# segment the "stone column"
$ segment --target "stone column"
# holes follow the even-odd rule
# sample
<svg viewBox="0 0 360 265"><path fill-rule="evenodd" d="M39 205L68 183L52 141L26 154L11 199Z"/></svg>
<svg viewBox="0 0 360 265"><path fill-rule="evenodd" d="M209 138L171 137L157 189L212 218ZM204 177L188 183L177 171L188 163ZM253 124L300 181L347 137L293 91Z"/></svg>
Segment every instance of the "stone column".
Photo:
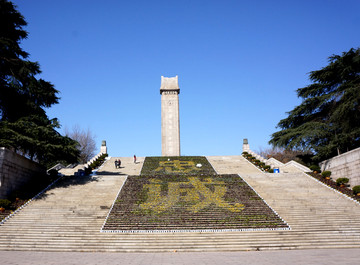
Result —
<svg viewBox="0 0 360 265"><path fill-rule="evenodd" d="M104 140L103 139L100 151L100 153L105 154L107 154L107 150L106 141Z"/></svg>
<svg viewBox="0 0 360 265"><path fill-rule="evenodd" d="M246 139L243 139L243 152L249 152L250 150L249 144L248 143L248 139L244 138Z"/></svg>
<svg viewBox="0 0 360 265"><path fill-rule="evenodd" d="M160 89L161 99L161 122L162 144L162 156L180 156L180 137L179 114L179 99L178 95L180 91L178 83L178 76L169 78L161 76L161 85Z"/></svg>

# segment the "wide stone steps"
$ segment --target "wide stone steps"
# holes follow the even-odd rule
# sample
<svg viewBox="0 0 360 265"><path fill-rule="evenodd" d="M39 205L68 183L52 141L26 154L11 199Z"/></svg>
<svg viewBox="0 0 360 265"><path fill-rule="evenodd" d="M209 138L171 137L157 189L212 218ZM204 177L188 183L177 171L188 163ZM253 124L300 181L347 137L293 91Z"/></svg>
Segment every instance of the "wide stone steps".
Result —
<svg viewBox="0 0 360 265"><path fill-rule="evenodd" d="M111 247L117 246L122 247L137 245L135 246L141 246L146 249L147 246L157 246L160 248L168 246L172 248L179 248L185 244L191 245L195 248L199 247L202 245L237 245L241 246L275 244L287 246L288 245L307 244L316 242L319 243L323 243L324 245L337 243L340 244L351 244L355 246L360 246L359 242L355 242L350 239L346 239L342 240L325 238L313 238L299 239L295 242L293 238L279 240L279 239L270 240L245 238L242 240L230 240L226 239L193 241L195 240L178 240L168 241L164 240L163 242L155 240L138 242L141 240L139 239L130 241L126 240L117 241L103 240L93 240L89 239L75 240L77 239L70 240L66 239L62 240L58 238L53 238L48 240L39 240L27 239L14 241L2 242L0 247L2 250L6 250L5 246L13 248L11 247L15 244L19 245L16 247L25 247L29 245L36 245L39 247L45 248L49 245L55 246L59 244L65 244L69 247L77 246L81 248L77 251L89 251L86 249L81 247L81 245L91 246L92 249L98 248L99 245Z"/></svg>
<svg viewBox="0 0 360 265"><path fill-rule="evenodd" d="M1 243L0 249L5 250L12 247L15 243L17 249L22 248L32 247L37 250L46 251L50 248L54 248L58 249L63 246L64 250L69 249L73 251L77 249L85 251L100 251L104 248L106 250L111 248L120 250L124 249L128 250L136 248L136 249L146 251L150 248L156 248L160 251L166 248L175 249L198 248L206 247L210 248L214 244L218 249L221 246L226 249L231 247L238 248L257 247L262 246L271 249L271 246L281 247L285 248L290 246L300 248L307 246L320 246L325 247L347 245L345 246L360 247L359 240L355 242L353 238L341 238L341 240L335 237L314 237L301 239L292 237L288 239L282 238L255 238L245 237L241 239L233 239L226 237L215 239L203 238L196 240L192 238L185 240L177 238L170 239L166 238L162 240L157 237L147 240L140 238L115 240L111 239L91 239L87 238L77 239L62 239L58 237L47 240L41 240L41 238L27 240L25 237L20 240L11 240L8 243L0 241Z"/></svg>
<svg viewBox="0 0 360 265"><path fill-rule="evenodd" d="M157 249L160 251L164 249L182 249L186 250L204 248L222 248L222 251L227 250L229 248L243 248L254 247L252 248L261 247L271 249L271 246L281 247L285 248L290 246L299 249L312 246L325 247L346 245L348 247L359 247L360 244L352 241L341 241L329 239L320 240L316 239L312 240L300 240L296 243L292 240L266 241L259 240L229 241L211 241L193 242L159 243L149 242L141 244L135 241L131 242L88 242L80 241L76 242L62 241L53 239L48 241L40 242L42 241L19 242L18 250L21 248L28 248L32 247L38 251L45 251L50 249L48 248L63 248L64 250L81 251L105 251L109 249L112 249L120 251L122 250L127 251L131 249L137 249L141 251L147 251L150 249ZM3 244L0 247L1 250L9 250L15 242L11 242L9 245Z"/></svg>
<svg viewBox="0 0 360 265"><path fill-rule="evenodd" d="M165 237L160 234L140 234L129 236L129 234L117 233L100 233L95 237L96 234L64 234L60 233L58 234L54 233L32 234L24 235L20 237L2 236L0 240L3 241L8 240L12 242L32 239L37 236L39 241L51 239L57 240L61 239L69 242L76 241L81 241L83 238L89 241L98 242L99 237L105 242L111 242L115 243L124 242L138 242L139 244L146 243L152 243L156 244L161 242L165 243L190 242L206 242L211 241L213 242L226 240L226 241L242 241L251 242L252 240L259 241L273 241L292 240L296 238L299 240L338 240L342 238L345 240L353 240L355 236L359 240L359 232L355 233L351 231L345 232L338 232L336 233L323 231L322 233L313 233L310 231L302 233L303 232L284 234L277 233L265 235L263 234L256 235L244 233L242 234L238 233L234 236L217 234L210 236L203 234L194 237L194 232L187 235L179 235L179 233L175 233L170 236ZM356 243L360 243L357 239Z"/></svg>
<svg viewBox="0 0 360 265"><path fill-rule="evenodd" d="M331 242L324 244L324 242L308 242L306 243L264 243L246 244L242 245L236 244L233 245L229 244L212 244L196 245L192 243L180 245L170 245L166 244L162 246L154 245L155 246L147 245L144 246L136 244L130 245L107 245L97 244L97 246L93 246L83 243L80 245L74 246L66 244L57 244L53 245L49 244L40 246L36 244L22 245L12 250L21 251L42 251L40 252L53 251L69 252L78 251L101 252L125 252L129 253L134 252L180 252L184 251L188 252L191 251L195 252L234 251L269 250L280 250L303 249L322 249L327 248L331 249L348 248L359 248L360 245L354 245L353 243ZM10 250L10 246L1 247L1 250Z"/></svg>
<svg viewBox="0 0 360 265"><path fill-rule="evenodd" d="M172 241L156 242L152 241L140 243L136 240L131 241L111 242L103 241L99 243L98 241L94 240L93 241L89 240L85 242L81 240L73 241L59 239L45 240L41 240L34 242L34 240L25 240L19 243L25 247L29 245L36 245L43 248L45 244L47 247L51 245L56 247L57 245L80 246L84 244L93 248L98 248L100 244L103 246L108 245L109 247L120 246L128 246L145 247L149 246L168 247L175 248L173 247L181 248L182 246L191 245L198 247L212 245L208 243L225 246L228 245L239 245L241 246L273 244L282 245L291 245L302 244L319 243L336 244L334 243L343 244L354 244L354 242L350 240L344 240L340 242L335 239L312 239L300 240L296 243L292 240L271 240L273 241L259 239L255 240L248 239L246 240L230 240L194 241L189 240L187 241L178 241L170 242ZM355 244L360 246L360 243ZM17 241L13 241L12 244Z"/></svg>
<svg viewBox="0 0 360 265"><path fill-rule="evenodd" d="M104 166L106 174L87 179L65 179L60 182L57 187L49 190L43 198L32 202L0 227L0 250L74 251L139 252L200 251L223 251L334 248L360 248L360 205L325 187L304 174L264 174L246 161L240 156L223 159L220 157L208 158L218 173L237 173L258 192L261 197L291 226L291 230L226 232L152 233L120 233L100 232L107 214L124 180L124 175L110 174L113 169L113 160ZM141 166L132 164L132 159L121 159L124 167L115 173L126 173L127 161L132 172L140 171ZM207 219L199 218L198 221Z"/></svg>

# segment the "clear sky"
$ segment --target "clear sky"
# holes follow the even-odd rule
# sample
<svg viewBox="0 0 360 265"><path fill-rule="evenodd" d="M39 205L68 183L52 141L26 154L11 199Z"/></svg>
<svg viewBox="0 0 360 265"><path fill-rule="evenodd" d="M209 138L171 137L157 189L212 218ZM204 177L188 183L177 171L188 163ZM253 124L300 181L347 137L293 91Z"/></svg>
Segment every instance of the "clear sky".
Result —
<svg viewBox="0 0 360 265"><path fill-rule="evenodd" d="M127 1L115 0L63 0L59 1L39 0L13 0L27 21L28 39L22 42L23 49L31 54L30 60L39 62L43 72L39 77L51 82L60 92L60 103L47 110L49 118L57 117L62 125L61 132L76 125L95 134L99 150L102 140L106 140L110 156L161 156L161 108L160 83L162 75L168 77L179 76L180 96L180 138L182 155L241 155L243 138L248 138L251 150L268 149L268 142L278 123L292 109L301 102L296 95L296 89L309 85L308 72L327 66L328 57L360 46L360 0L296 0L292 1L244 0L180 0L176 1L136 0Z"/></svg>

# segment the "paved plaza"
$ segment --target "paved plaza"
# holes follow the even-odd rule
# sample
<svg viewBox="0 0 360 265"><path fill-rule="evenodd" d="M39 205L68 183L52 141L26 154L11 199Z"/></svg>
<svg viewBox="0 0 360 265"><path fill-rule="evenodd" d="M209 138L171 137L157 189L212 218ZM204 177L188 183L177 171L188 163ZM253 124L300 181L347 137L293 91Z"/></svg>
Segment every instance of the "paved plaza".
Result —
<svg viewBox="0 0 360 265"><path fill-rule="evenodd" d="M27 265L54 265L77 264L88 265L103 264L110 265L114 264L149 265L171 265L186 265L190 264L203 265L212 265L219 264L223 265L234 264L259 265L261 264L272 265L290 264L294 265L301 264L312 265L327 264L325 265L340 264L344 265L349 264L359 264L360 257L360 253L359 249L322 249L320 250L300 250L278 251L222 252L194 253L195 252L181 253L99 253L51 252L30 252L8 251L0 251L2 265L14 265L18 264Z"/></svg>

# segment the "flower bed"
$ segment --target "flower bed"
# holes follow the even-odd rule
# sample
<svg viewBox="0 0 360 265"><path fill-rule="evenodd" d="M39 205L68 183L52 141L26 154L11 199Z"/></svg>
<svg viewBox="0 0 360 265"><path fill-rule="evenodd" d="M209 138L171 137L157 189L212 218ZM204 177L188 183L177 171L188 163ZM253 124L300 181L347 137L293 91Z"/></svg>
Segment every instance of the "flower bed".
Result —
<svg viewBox="0 0 360 265"><path fill-rule="evenodd" d="M141 175L196 175L216 175L216 172L206 158L207 157L195 156L197 157L189 156L174 156L170 157L146 157L142 168Z"/></svg>
<svg viewBox="0 0 360 265"><path fill-rule="evenodd" d="M288 225L266 204L246 182L237 175L171 175L143 176L129 176L116 199L102 231L145 231L156 230L167 231L209 230L232 230L255 229L289 229Z"/></svg>

